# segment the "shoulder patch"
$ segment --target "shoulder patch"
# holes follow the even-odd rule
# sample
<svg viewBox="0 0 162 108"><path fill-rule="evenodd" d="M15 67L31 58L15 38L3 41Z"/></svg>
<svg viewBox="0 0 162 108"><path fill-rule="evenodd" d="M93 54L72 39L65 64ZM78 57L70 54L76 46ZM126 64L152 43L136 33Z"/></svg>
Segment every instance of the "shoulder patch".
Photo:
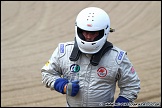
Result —
<svg viewBox="0 0 162 108"><path fill-rule="evenodd" d="M126 53L125 51L120 50L118 53L116 60L119 65L122 61Z"/></svg>
<svg viewBox="0 0 162 108"><path fill-rule="evenodd" d="M117 53L116 61L119 65L121 63L125 55L126 53L127 55L127 52L123 50L122 50L119 48L114 46L112 49L116 51Z"/></svg>
<svg viewBox="0 0 162 108"><path fill-rule="evenodd" d="M64 53L65 51L64 44L61 43L60 46L60 53Z"/></svg>
<svg viewBox="0 0 162 108"><path fill-rule="evenodd" d="M59 47L58 45L59 49L59 52L61 58L65 53L65 43L59 43Z"/></svg>
<svg viewBox="0 0 162 108"><path fill-rule="evenodd" d="M122 51L120 51L118 55L118 60L121 60L123 58L124 52Z"/></svg>
<svg viewBox="0 0 162 108"><path fill-rule="evenodd" d="M72 41L70 42L60 43L58 44L58 48L59 56L62 57L69 51L71 50L72 47L73 49L74 42Z"/></svg>

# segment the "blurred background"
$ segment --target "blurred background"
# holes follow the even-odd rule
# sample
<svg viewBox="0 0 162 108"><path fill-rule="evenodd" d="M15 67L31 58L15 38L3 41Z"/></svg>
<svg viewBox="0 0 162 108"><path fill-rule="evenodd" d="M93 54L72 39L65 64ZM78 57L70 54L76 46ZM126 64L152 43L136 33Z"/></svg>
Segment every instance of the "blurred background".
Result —
<svg viewBox="0 0 162 108"><path fill-rule="evenodd" d="M93 6L101 8L109 14L111 22L111 27L116 30L108 36L108 41L112 42L116 46L126 51L127 51L129 59L131 60L141 81L141 90L135 103L146 102L161 102L161 1L89 1L1 1L1 106L5 107L10 106L23 106L30 107L28 106L43 107L57 107L66 106L65 95L52 91L44 86L41 81L41 69L51 56L54 50L60 42L73 41L75 36L74 29L76 16L81 10L87 7ZM116 89L115 100L119 93L119 88Z"/></svg>

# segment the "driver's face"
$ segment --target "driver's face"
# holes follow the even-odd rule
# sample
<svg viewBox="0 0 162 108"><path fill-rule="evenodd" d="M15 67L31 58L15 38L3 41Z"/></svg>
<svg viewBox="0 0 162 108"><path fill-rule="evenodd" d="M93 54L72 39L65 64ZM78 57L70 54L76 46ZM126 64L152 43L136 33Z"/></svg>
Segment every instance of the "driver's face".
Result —
<svg viewBox="0 0 162 108"><path fill-rule="evenodd" d="M90 42L94 41L94 40L99 34L99 32L97 31L83 31L82 33L85 38L86 41Z"/></svg>

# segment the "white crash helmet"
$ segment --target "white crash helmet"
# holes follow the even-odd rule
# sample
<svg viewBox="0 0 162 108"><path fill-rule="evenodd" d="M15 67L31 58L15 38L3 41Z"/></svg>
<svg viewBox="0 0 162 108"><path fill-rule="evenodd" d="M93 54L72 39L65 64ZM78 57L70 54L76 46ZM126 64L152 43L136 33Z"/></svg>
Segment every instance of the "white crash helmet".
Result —
<svg viewBox="0 0 162 108"><path fill-rule="evenodd" d="M84 9L78 14L78 15L76 19L75 27L75 31L76 41L78 45L80 51L84 53L91 54L97 53L103 46L107 40L108 35L110 30L110 19L108 14L103 10L99 8L95 7L89 7ZM82 33L83 30L88 31L99 31L99 36L96 37L93 42L89 42L85 41L84 37Z"/></svg>

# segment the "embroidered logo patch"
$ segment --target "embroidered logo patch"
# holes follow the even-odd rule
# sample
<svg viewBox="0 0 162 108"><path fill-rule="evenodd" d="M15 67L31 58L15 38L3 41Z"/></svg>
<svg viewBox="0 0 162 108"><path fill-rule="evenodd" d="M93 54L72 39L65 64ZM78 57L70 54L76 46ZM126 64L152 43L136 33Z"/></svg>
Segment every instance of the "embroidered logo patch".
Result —
<svg viewBox="0 0 162 108"><path fill-rule="evenodd" d="M100 67L97 71L98 76L102 78L106 76L108 72L107 71L104 67Z"/></svg>
<svg viewBox="0 0 162 108"><path fill-rule="evenodd" d="M49 64L49 60L48 63L47 61L45 65L48 66Z"/></svg>
<svg viewBox="0 0 162 108"><path fill-rule="evenodd" d="M131 72L133 75L135 72L135 70L133 66L132 65Z"/></svg>
<svg viewBox="0 0 162 108"><path fill-rule="evenodd" d="M120 51L118 58L118 60L121 60L124 53L123 51Z"/></svg>
<svg viewBox="0 0 162 108"><path fill-rule="evenodd" d="M88 27L92 27L92 24L87 24Z"/></svg>
<svg viewBox="0 0 162 108"><path fill-rule="evenodd" d="M64 53L64 44L60 44L60 53Z"/></svg>
<svg viewBox="0 0 162 108"><path fill-rule="evenodd" d="M70 67L70 71L73 72L79 72L80 70L80 66L77 64L72 64Z"/></svg>

